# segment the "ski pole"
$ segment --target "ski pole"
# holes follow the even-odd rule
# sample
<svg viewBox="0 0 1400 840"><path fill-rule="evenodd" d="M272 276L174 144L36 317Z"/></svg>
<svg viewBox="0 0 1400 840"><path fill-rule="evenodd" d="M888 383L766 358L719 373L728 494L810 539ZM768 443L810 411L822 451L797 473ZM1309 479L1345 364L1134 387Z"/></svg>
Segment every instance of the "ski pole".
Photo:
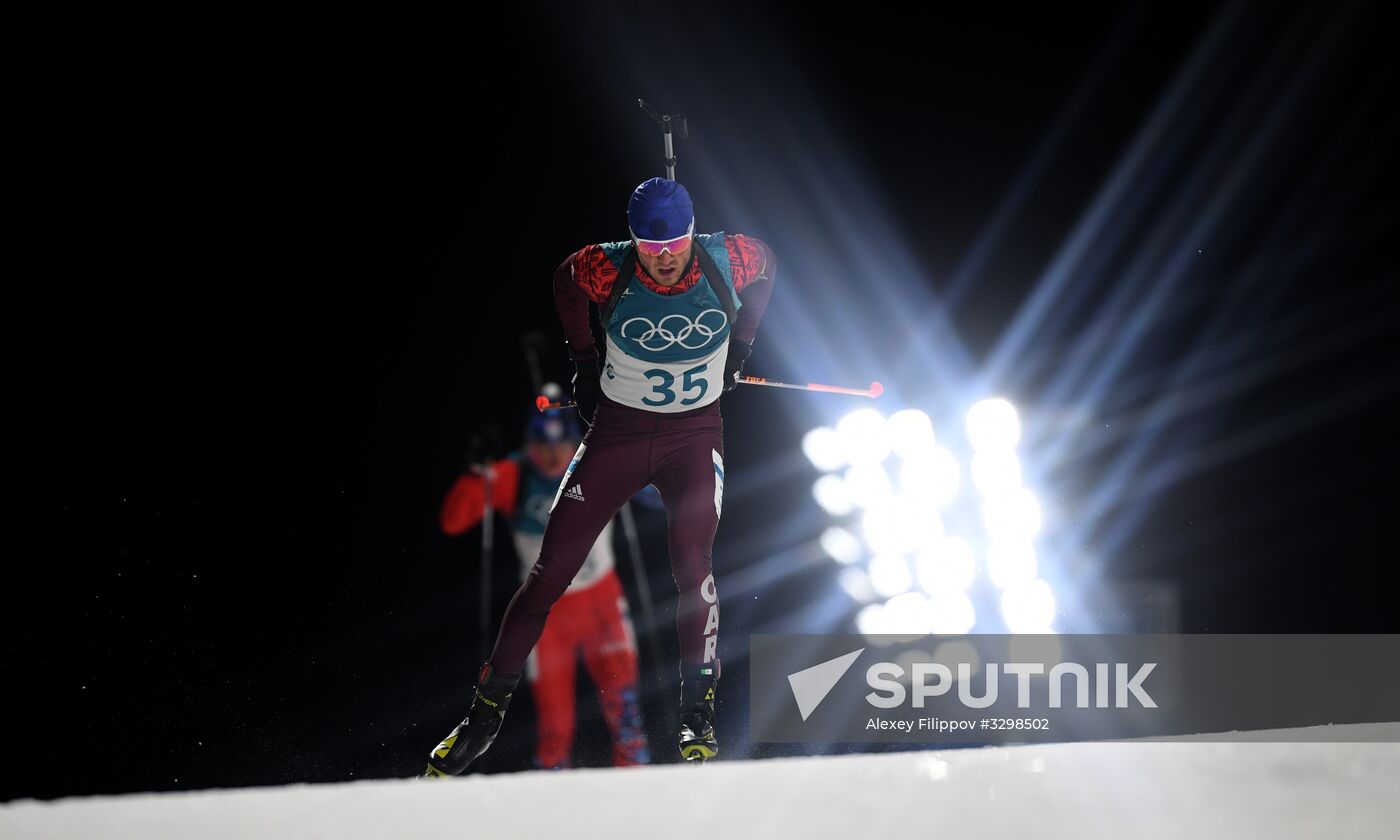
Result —
<svg viewBox="0 0 1400 840"><path fill-rule="evenodd" d="M489 656L494 640L490 621L492 601L494 553L494 510L493 506L494 484L497 478L491 460L496 448L496 434L494 429L488 426L477 430L470 435L468 443L467 470L482 477L484 486L483 513L481 533L481 548L478 573L478 645L482 660Z"/></svg>
<svg viewBox="0 0 1400 840"><path fill-rule="evenodd" d="M869 388L861 389L815 383L793 384L770 381L765 378L745 376L737 380L741 384L757 385L820 392L844 394L876 398L883 393L883 385L877 381L872 382ZM544 394L536 398L536 406L539 411L554 409L575 407L576 403L570 399L552 402Z"/></svg>
<svg viewBox="0 0 1400 840"><path fill-rule="evenodd" d="M659 667L663 659L654 612L654 604L650 591L648 575L642 552L631 501L623 503L620 514L625 539L632 559L634 576L639 599L642 605L642 617L649 650L653 662L652 671Z"/></svg>
<svg viewBox="0 0 1400 840"><path fill-rule="evenodd" d="M521 341L531 377L531 381L536 393L541 393L544 387L544 381L540 359L542 349L546 346L546 339L542 330L533 330L522 336Z"/></svg>
<svg viewBox="0 0 1400 840"><path fill-rule="evenodd" d="M861 389L815 383L799 384L793 384L770 381L760 377L745 376L739 378L738 382L742 384L761 385L765 386L813 391L845 394L875 398L879 397L883 392L883 385L877 381L872 382L868 389Z"/></svg>
<svg viewBox="0 0 1400 840"><path fill-rule="evenodd" d="M491 626L494 550L494 518L493 499L495 470L488 464L484 470L484 497L482 527L482 543L479 576L478 631L479 659L485 661L490 655L492 643Z"/></svg>

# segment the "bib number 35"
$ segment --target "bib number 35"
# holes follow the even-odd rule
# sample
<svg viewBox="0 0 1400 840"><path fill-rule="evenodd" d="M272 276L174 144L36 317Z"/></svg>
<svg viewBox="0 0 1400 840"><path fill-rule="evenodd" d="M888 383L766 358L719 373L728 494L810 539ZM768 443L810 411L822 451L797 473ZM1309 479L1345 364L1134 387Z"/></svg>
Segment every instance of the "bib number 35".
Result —
<svg viewBox="0 0 1400 840"><path fill-rule="evenodd" d="M642 397L641 401L648 406L662 406L677 401L677 395L673 387L675 383L675 375L664 369L657 368L645 371L644 375L650 380L656 379L661 381L652 384L652 391L658 398ZM681 405L692 405L704 398L708 388L708 379L698 376L708 368L708 362L682 372L681 391L688 395L680 399ZM698 391L693 396L689 396L691 391Z"/></svg>

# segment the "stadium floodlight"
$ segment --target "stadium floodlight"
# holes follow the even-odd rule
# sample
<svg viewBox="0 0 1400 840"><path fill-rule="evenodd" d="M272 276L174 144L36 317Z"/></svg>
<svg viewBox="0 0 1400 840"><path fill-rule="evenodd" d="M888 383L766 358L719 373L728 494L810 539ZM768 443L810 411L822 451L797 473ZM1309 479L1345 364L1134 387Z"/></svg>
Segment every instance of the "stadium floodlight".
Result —
<svg viewBox="0 0 1400 840"><path fill-rule="evenodd" d="M879 508L887 506L895 493L889 475L880 464L859 464L849 468L844 475L848 498L858 507L865 509Z"/></svg>
<svg viewBox="0 0 1400 840"><path fill-rule="evenodd" d="M858 567L848 567L841 570L838 579L840 585L852 599L861 604L870 604L876 601L880 596L875 591L868 574L862 569Z"/></svg>
<svg viewBox="0 0 1400 840"><path fill-rule="evenodd" d="M922 594L915 592L909 592L892 598L885 603L883 615L889 625L888 633L901 634L922 635L928 632L931 619L928 600Z"/></svg>
<svg viewBox="0 0 1400 840"><path fill-rule="evenodd" d="M973 454L970 465L970 471L973 483L981 494L988 497L1003 495L1010 493L1021 486L1022 474L1020 462L1015 452L1008 450L983 450Z"/></svg>
<svg viewBox="0 0 1400 840"><path fill-rule="evenodd" d="M932 454L931 470L934 501L940 506L944 506L952 502L957 497L961 481L961 468L955 456L948 449L936 448Z"/></svg>
<svg viewBox="0 0 1400 840"><path fill-rule="evenodd" d="M1023 487L1015 490L986 499L983 504L983 514L986 531L993 541L1018 542L1030 542L1039 532L1043 520L1039 503L1030 491Z"/></svg>
<svg viewBox="0 0 1400 840"><path fill-rule="evenodd" d="M836 431L845 460L852 464L877 464L889 455L891 447L890 435L886 418L876 409L866 408L850 412L837 423Z"/></svg>
<svg viewBox="0 0 1400 840"><path fill-rule="evenodd" d="M1038 572L1036 555L1033 546L1027 542L992 541L987 547L987 566L990 579L996 587L1003 590L1030 583L1036 579Z"/></svg>
<svg viewBox="0 0 1400 840"><path fill-rule="evenodd" d="M916 561L919 582L922 589L931 596L947 591L959 592L967 590L974 580L976 569L975 557L972 549L962 538L946 537L920 552Z"/></svg>
<svg viewBox="0 0 1400 840"><path fill-rule="evenodd" d="M854 564L862 558L864 553L861 543L854 534L844 528L837 526L830 526L822 533L819 539L820 546L832 559L844 565Z"/></svg>
<svg viewBox="0 0 1400 840"><path fill-rule="evenodd" d="M1055 617L1056 605L1053 593L1049 585L1043 580L1037 580L1007 589L1001 597L1003 618L1009 631L1013 633L1049 633Z"/></svg>
<svg viewBox="0 0 1400 840"><path fill-rule="evenodd" d="M900 483L903 494L927 506L944 507L956 499L960 487L961 473L956 457L946 449L937 446L904 461L900 468Z"/></svg>
<svg viewBox="0 0 1400 840"><path fill-rule="evenodd" d="M827 474L817 479L812 488L813 495L818 504L829 514L837 517L844 516L852 512L855 507L847 484L839 475Z"/></svg>
<svg viewBox="0 0 1400 840"><path fill-rule="evenodd" d="M975 624L976 614L971 600L965 591L943 590L930 597L928 602L929 618L928 632L941 635L961 635L970 632Z"/></svg>
<svg viewBox="0 0 1400 840"><path fill-rule="evenodd" d="M840 469L846 463L841 442L836 430L830 427L823 426L812 429L805 434L802 441L803 452L816 469L823 472L830 472Z"/></svg>
<svg viewBox="0 0 1400 840"><path fill-rule="evenodd" d="M869 575L872 586L876 593L882 597L889 598L908 592L913 581L908 564L903 556L892 554L876 554L869 563Z"/></svg>
<svg viewBox="0 0 1400 840"><path fill-rule="evenodd" d="M1019 440L1021 432L1019 418L1013 405L1005 399L993 398L980 401L971 407L966 416L966 428L969 441L976 451L1007 450L1014 449Z"/></svg>
<svg viewBox="0 0 1400 840"><path fill-rule="evenodd" d="M925 412L915 409L906 409L894 413L888 420L888 428L893 451L901 458L907 460L916 458L933 450L936 444L932 422Z"/></svg>
<svg viewBox="0 0 1400 840"><path fill-rule="evenodd" d="M902 554L916 549L929 538L929 531L937 520L935 516L921 516L906 499L891 499L888 504L866 510L862 520L862 535L871 552L877 554Z"/></svg>
<svg viewBox="0 0 1400 840"><path fill-rule="evenodd" d="M856 618L856 626L858 631L867 636L884 634L890 632L888 623L885 614L885 605L881 603L867 605L858 611Z"/></svg>
<svg viewBox="0 0 1400 840"><path fill-rule="evenodd" d="M909 552L923 552L936 548L945 537L944 522L936 511L919 507L910 500L902 500L904 503L900 509L909 527L910 540L905 549Z"/></svg>

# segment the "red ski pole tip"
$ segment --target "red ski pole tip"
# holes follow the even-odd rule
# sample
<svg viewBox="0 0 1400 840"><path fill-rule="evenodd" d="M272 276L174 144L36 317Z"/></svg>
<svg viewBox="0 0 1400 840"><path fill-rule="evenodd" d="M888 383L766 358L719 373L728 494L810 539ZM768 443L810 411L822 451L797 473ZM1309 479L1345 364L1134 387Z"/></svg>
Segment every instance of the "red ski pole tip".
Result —
<svg viewBox="0 0 1400 840"><path fill-rule="evenodd" d="M871 395L877 397L882 394L884 389L882 384L877 381L873 381L869 390L870 390Z"/></svg>
<svg viewBox="0 0 1400 840"><path fill-rule="evenodd" d="M547 396L543 395L538 395L535 402L538 411L543 412L549 404L549 400Z"/></svg>

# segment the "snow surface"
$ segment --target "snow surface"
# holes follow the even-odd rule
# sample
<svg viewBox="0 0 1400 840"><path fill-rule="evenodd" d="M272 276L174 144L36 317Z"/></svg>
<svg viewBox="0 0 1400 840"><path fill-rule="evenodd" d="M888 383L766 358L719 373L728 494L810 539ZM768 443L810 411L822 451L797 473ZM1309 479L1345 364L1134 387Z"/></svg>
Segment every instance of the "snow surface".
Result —
<svg viewBox="0 0 1400 840"><path fill-rule="evenodd" d="M297 838L487 837L526 840L539 837L602 838L698 836L714 840L746 838L1111 838L1298 837L1332 839L1394 837L1400 813L1400 727L1400 723L1328 727L1320 731L1331 743L1267 743L1133 742L1067 744L723 762L708 765L534 772L433 781L401 780L18 802L0 806L0 839L83 838L198 840Z"/></svg>

